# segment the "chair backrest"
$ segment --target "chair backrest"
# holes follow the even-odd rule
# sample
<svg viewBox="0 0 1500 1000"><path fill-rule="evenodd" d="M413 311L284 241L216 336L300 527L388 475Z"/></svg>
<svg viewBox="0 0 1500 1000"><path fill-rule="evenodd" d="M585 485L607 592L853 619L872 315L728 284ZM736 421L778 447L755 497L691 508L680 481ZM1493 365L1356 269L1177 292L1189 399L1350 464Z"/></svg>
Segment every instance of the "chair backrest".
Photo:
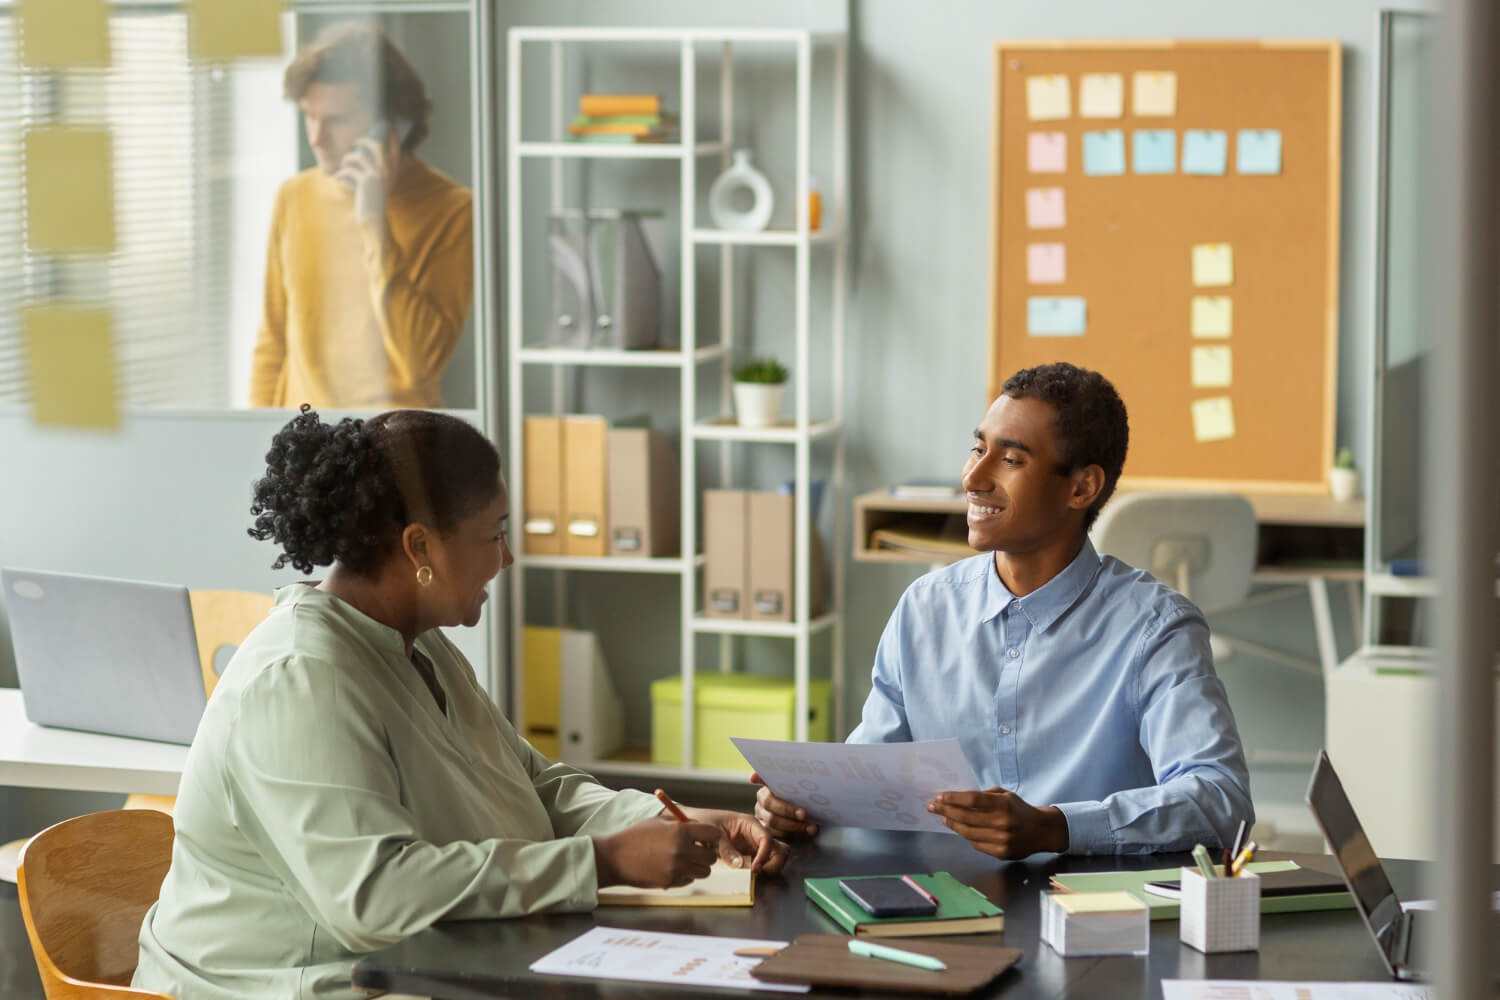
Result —
<svg viewBox="0 0 1500 1000"><path fill-rule="evenodd" d="M174 828L170 817L152 810L118 810L91 814L64 821L38 833L22 849L18 874L19 897L23 918L48 1000L78 1000L108 997L163 997L156 993L128 988L138 959L138 938L144 915L157 897L171 861Z"/></svg>
<svg viewBox="0 0 1500 1000"><path fill-rule="evenodd" d="M1239 494L1178 492L1132 492L1116 495L1101 512L1091 532L1096 550L1148 571L1195 602L1206 614L1241 601L1248 593L1257 557L1258 527L1253 506Z"/></svg>
<svg viewBox="0 0 1500 1000"><path fill-rule="evenodd" d="M191 590L189 595L206 695L211 695L218 679L214 664L215 657L222 647L239 645L254 627L264 620L275 601L270 595L252 592L217 590Z"/></svg>

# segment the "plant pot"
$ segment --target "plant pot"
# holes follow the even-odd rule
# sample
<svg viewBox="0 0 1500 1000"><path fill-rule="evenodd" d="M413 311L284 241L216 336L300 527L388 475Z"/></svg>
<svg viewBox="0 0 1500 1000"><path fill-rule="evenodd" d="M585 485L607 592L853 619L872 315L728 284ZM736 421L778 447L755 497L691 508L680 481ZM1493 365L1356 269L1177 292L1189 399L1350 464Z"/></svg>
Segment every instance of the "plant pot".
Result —
<svg viewBox="0 0 1500 1000"><path fill-rule="evenodd" d="M1359 484L1358 473L1356 469L1342 468L1335 467L1330 470L1330 491L1333 499L1339 501L1350 501L1359 495Z"/></svg>
<svg viewBox="0 0 1500 1000"><path fill-rule="evenodd" d="M762 428L774 426L779 422L781 403L785 388L785 383L758 383L736 382L732 386L737 421L740 426L750 428Z"/></svg>

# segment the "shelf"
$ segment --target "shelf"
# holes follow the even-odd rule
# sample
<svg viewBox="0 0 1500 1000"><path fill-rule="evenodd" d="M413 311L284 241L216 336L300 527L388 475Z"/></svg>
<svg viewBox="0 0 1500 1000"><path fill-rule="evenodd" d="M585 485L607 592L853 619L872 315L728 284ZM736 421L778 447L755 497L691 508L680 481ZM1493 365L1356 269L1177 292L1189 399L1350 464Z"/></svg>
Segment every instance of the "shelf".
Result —
<svg viewBox="0 0 1500 1000"><path fill-rule="evenodd" d="M680 368L687 364L688 355L679 348L656 348L639 350L553 348L522 348L518 360L523 364L539 364L608 367L643 367ZM717 360L725 356L724 345L715 344L699 348L692 354L692 362L696 364Z"/></svg>
<svg viewBox="0 0 1500 1000"><path fill-rule="evenodd" d="M811 31L793 28L736 28L732 29L698 28L682 29L595 27L537 27L510 28L510 35L518 40L528 42L558 41L607 43L612 42L680 42L700 43L743 42L780 42L793 43L805 39L818 44L840 44L846 39L842 33L827 31Z"/></svg>
<svg viewBox="0 0 1500 1000"><path fill-rule="evenodd" d="M680 574L684 568L684 560L676 557L644 558L621 556L596 557L557 555L528 555L518 552L515 556L516 565L529 568L606 572ZM693 565L700 567L705 564L705 556L700 554L693 558Z"/></svg>
<svg viewBox="0 0 1500 1000"><path fill-rule="evenodd" d="M739 425L730 417L719 417L693 425L692 437L697 440L723 440L795 444L799 438L799 433L794 423L787 422L768 428L747 428ZM841 421L827 420L808 424L808 436L811 441L834 435L841 430Z"/></svg>
<svg viewBox="0 0 1500 1000"><path fill-rule="evenodd" d="M1393 597L1419 597L1428 598L1437 596L1437 580L1428 576L1398 576L1387 573L1374 573L1367 576L1366 581L1370 594ZM1496 596L1500 598L1500 580L1496 580L1495 588Z"/></svg>
<svg viewBox="0 0 1500 1000"><path fill-rule="evenodd" d="M755 636L796 637L804 627L798 623L721 618L696 617L693 622L693 631L699 633L751 635ZM837 619L837 614L828 613L808 623L805 627L810 634L815 634L831 627Z"/></svg>
<svg viewBox="0 0 1500 1000"><path fill-rule="evenodd" d="M516 154L523 158L631 159L657 159L661 160L682 159L686 153L686 147L679 143L649 143L627 144L566 142L522 142L517 145ZM723 154L725 147L723 142L715 141L698 142L693 151L699 156Z"/></svg>
<svg viewBox="0 0 1500 1000"><path fill-rule="evenodd" d="M794 230L769 230L754 232L739 232L711 229L695 229L691 237L696 244L795 246L801 241L801 234ZM840 235L835 228L821 228L808 233L808 243L817 245L837 243Z"/></svg>

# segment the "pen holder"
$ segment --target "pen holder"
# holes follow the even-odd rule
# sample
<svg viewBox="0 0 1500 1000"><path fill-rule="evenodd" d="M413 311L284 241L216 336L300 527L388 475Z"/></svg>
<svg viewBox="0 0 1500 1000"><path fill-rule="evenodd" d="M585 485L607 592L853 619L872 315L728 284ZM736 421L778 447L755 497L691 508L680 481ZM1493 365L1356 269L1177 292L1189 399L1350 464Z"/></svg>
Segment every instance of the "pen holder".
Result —
<svg viewBox="0 0 1500 1000"><path fill-rule="evenodd" d="M1206 878L1195 868L1183 867L1181 871L1180 940L1199 951L1206 953L1257 950L1259 942L1260 902L1260 882L1256 875L1247 872L1238 877Z"/></svg>

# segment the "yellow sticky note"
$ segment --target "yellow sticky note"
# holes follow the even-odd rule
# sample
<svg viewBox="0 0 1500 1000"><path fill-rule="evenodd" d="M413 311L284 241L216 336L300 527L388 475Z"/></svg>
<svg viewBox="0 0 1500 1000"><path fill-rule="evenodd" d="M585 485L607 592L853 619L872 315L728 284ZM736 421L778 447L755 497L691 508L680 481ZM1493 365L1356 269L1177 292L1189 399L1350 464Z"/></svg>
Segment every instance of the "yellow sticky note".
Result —
<svg viewBox="0 0 1500 1000"><path fill-rule="evenodd" d="M21 36L20 63L27 68L54 70L82 67L106 67L110 65L109 0L18 0L16 8Z"/></svg>
<svg viewBox="0 0 1500 1000"><path fill-rule="evenodd" d="M1206 442L1232 438L1236 434L1231 400L1227 397L1213 397L1194 401L1191 408L1195 441Z"/></svg>
<svg viewBox="0 0 1500 1000"><path fill-rule="evenodd" d="M28 129L23 135L28 249L40 253L109 252L115 249L115 230L111 134L107 128L49 127Z"/></svg>
<svg viewBox="0 0 1500 1000"><path fill-rule="evenodd" d="M1191 332L1194 337L1205 338L1229 338L1232 333L1232 299L1228 296L1194 296L1191 301Z"/></svg>
<svg viewBox="0 0 1500 1000"><path fill-rule="evenodd" d="M1194 346L1191 353L1191 383L1194 388L1228 388L1232 383L1232 350L1227 346Z"/></svg>
<svg viewBox="0 0 1500 1000"><path fill-rule="evenodd" d="M247 57L281 57L283 53L281 30L281 16L284 6L283 0L189 0L187 8L189 31L189 53L194 60L224 61Z"/></svg>
<svg viewBox="0 0 1500 1000"><path fill-rule="evenodd" d="M1047 120L1066 119L1071 115L1071 108L1069 78L1065 75L1040 75L1026 77L1028 115L1031 120Z"/></svg>
<svg viewBox="0 0 1500 1000"><path fill-rule="evenodd" d="M1176 115L1177 93L1177 80L1175 72L1143 71L1133 73L1133 111L1136 116L1170 117Z"/></svg>
<svg viewBox="0 0 1500 1000"><path fill-rule="evenodd" d="M1192 247L1192 268L1193 284L1200 287L1211 286L1227 286L1233 284L1233 258L1232 247L1228 244L1200 244Z"/></svg>
<svg viewBox="0 0 1500 1000"><path fill-rule="evenodd" d="M25 332L35 420L38 424L82 428L114 428L119 425L112 340L112 315L110 309L53 304L24 308L21 321Z"/></svg>
<svg viewBox="0 0 1500 1000"><path fill-rule="evenodd" d="M1119 74L1086 74L1081 77L1080 92L1080 116L1086 118L1119 118L1123 116L1124 100L1123 77Z"/></svg>

